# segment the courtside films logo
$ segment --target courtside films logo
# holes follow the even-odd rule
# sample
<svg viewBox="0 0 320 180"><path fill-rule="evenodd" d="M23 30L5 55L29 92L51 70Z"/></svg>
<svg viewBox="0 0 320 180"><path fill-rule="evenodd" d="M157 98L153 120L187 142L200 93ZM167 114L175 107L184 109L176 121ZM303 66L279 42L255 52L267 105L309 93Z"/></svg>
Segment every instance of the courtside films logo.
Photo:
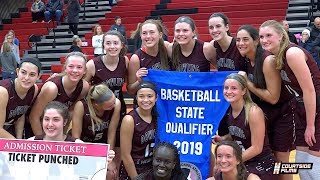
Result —
<svg viewBox="0 0 320 180"><path fill-rule="evenodd" d="M313 163L275 163L274 168L273 174L296 174L298 173L299 169L312 169Z"/></svg>

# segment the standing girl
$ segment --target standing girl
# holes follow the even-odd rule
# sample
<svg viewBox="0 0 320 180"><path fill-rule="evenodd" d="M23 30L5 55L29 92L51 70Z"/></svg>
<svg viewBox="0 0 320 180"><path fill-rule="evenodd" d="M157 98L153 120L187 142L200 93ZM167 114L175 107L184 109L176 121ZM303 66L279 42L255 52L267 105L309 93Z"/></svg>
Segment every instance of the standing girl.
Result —
<svg viewBox="0 0 320 180"><path fill-rule="evenodd" d="M94 33L92 39L92 47L94 47L94 57L96 57L104 54L103 43L103 34L102 27L100 25L96 25L94 29Z"/></svg>
<svg viewBox="0 0 320 180"><path fill-rule="evenodd" d="M247 83L244 77L238 74L233 73L228 75L224 83L224 97L231 105L231 106L225 117L225 120L229 133L221 138L218 134L214 138L215 143L224 140L234 140L241 148L243 152L242 157L249 172L256 174L262 179L274 179L273 170L274 163L275 161L270 147L266 129L266 124L263 111L258 106L252 102L250 94L247 87Z"/></svg>
<svg viewBox="0 0 320 180"><path fill-rule="evenodd" d="M84 79L89 82L93 85L99 84L103 82L107 84L110 89L112 90L116 97L120 100L121 104L121 113L120 120L126 113L126 106L124 100L122 89L124 83L127 75L127 69L129 61L125 55L126 53L126 49L124 43L124 37L117 31L109 31L103 35L103 48L106 52L106 55L101 56L97 57L91 61L88 61L86 65L87 69L87 73Z"/></svg>
<svg viewBox="0 0 320 180"><path fill-rule="evenodd" d="M76 101L81 99L87 94L89 87L88 82L83 80L82 79L86 71L86 67L85 66L86 62L86 58L82 53L78 52L73 52L67 55L63 73L61 76L57 76L50 79L43 85L39 94L31 110L30 115L30 121L33 132L36 135L42 135L42 130L40 120L41 113L47 104L52 101L58 101L65 104L69 107L73 106Z"/></svg>
<svg viewBox="0 0 320 180"><path fill-rule="evenodd" d="M260 42L263 48L275 55L276 63L276 68L280 70L282 82L289 91L291 93L297 97L298 101L297 105L296 128L296 143L297 147L296 158L296 162L311 162L314 164L312 170L299 171L300 179L318 179L320 176L320 131L319 132L320 124L320 72L312 56L305 50L294 44L289 43L289 39L287 33L279 23L273 20L270 20L263 23L260 27L259 35L260 37Z"/></svg>
<svg viewBox="0 0 320 180"><path fill-rule="evenodd" d="M215 60L217 65L217 67L216 67L218 71L229 71L240 70L244 71L246 70L244 57L242 57L238 50L236 46L236 39L231 36L230 31L230 25L228 17L226 16L222 13L213 13L210 17L208 22L209 24L209 32L213 40L212 39L211 43L214 47Z"/></svg>
<svg viewBox="0 0 320 180"><path fill-rule="evenodd" d="M128 92L131 94L135 94L138 86L142 81L142 77L147 75L148 71L147 69L170 70L169 64L169 60L162 36L167 32L161 22L157 20L153 20L149 19L151 20L147 20L139 26L139 30L143 46L143 47L138 49L132 56L129 62L128 75Z"/></svg>
<svg viewBox="0 0 320 180"><path fill-rule="evenodd" d="M172 70L176 71L185 72L210 72L210 63L215 67L216 63L215 58L215 53L214 49L210 43L204 42L200 40L195 38L196 34L196 27L194 21L190 17L186 16L180 16L175 22L174 33L174 37L175 43L167 43L167 48L169 56L172 60Z"/></svg>
<svg viewBox="0 0 320 180"><path fill-rule="evenodd" d="M240 72L247 80L248 89L253 93L253 101L261 107L266 116L268 125L268 131L271 148L275 155L277 162L289 162L290 151L295 149L294 139L295 141L294 126L294 110L290 105L294 100L294 96L289 93L289 92L281 81L280 72L276 67L276 62L274 56L269 52L263 50L259 42L259 33L257 29L250 25L242 25L237 32L237 40L236 44L238 49L242 56L246 57L247 67L247 72ZM279 177L286 179L292 179L292 175L282 175Z"/></svg>
<svg viewBox="0 0 320 180"><path fill-rule="evenodd" d="M78 0L68 0L68 5L67 9L68 15L69 31L71 31L74 35L78 35L78 31L79 17L80 8L81 8Z"/></svg>
<svg viewBox="0 0 320 180"><path fill-rule="evenodd" d="M8 79L0 81L0 138L22 138L23 134L23 130L25 121L25 114L28 109L38 93L38 87L35 83L40 77L41 64L38 59L32 58L25 58L20 64L20 68L17 69L17 78L12 80Z"/></svg>
<svg viewBox="0 0 320 180"><path fill-rule="evenodd" d="M13 54L14 54L16 62L19 64L20 64L20 60L19 47L18 45L14 44L14 35L12 33L8 33L7 35L6 33L5 40L4 42L8 42L9 43ZM1 54L3 51L3 44L1 47Z"/></svg>
<svg viewBox="0 0 320 180"><path fill-rule="evenodd" d="M17 62L16 62L14 54L13 54L11 49L10 44L9 42L4 42L3 45L3 51L0 55L0 64L2 72L2 79L15 79L16 77Z"/></svg>
<svg viewBox="0 0 320 180"><path fill-rule="evenodd" d="M132 179L142 173L146 173L150 171L152 167L152 152L155 142L156 126L158 114L155 105L157 98L155 85L149 82L142 82L138 87L138 89L134 98L135 103L134 103L137 107L130 112L124 118L122 122L120 134L121 141L121 157L123 162L120 169L120 180L127 179Z"/></svg>
<svg viewBox="0 0 320 180"><path fill-rule="evenodd" d="M106 84L102 83L102 84L92 86L89 91L88 94L84 100L79 101L75 104L74 111L72 117L72 136L75 138L80 139L86 142L110 144L110 149L114 150L115 146L116 138L116 132L118 125L120 117L120 113L121 105L120 101L115 97L113 93ZM107 179L117 179L116 167L115 163L111 162L113 163L108 165L108 174Z"/></svg>

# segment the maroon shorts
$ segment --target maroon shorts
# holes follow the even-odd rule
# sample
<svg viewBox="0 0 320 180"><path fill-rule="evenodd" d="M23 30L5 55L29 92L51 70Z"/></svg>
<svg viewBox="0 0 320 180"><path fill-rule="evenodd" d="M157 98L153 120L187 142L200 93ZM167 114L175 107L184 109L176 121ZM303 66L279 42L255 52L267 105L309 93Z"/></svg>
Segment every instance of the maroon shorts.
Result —
<svg viewBox="0 0 320 180"><path fill-rule="evenodd" d="M271 154L264 157L257 161L251 162L245 162L245 165L249 173L253 173L257 175L263 180L276 180L278 179L278 175L274 175L273 172L275 161L273 154Z"/></svg>
<svg viewBox="0 0 320 180"><path fill-rule="evenodd" d="M296 101L297 100L293 99L288 102L279 104L264 110L268 124L267 128L270 145L272 150L282 152L286 152L295 149L295 109Z"/></svg>
<svg viewBox="0 0 320 180"><path fill-rule="evenodd" d="M300 146L309 147L310 150L317 151L319 151L320 149L320 100L320 96L318 96L317 99L317 104L315 120L315 137L317 142L311 147L307 146L309 145L305 142L304 134L306 129L306 113L304 104L301 98L297 102L296 119L296 146Z"/></svg>

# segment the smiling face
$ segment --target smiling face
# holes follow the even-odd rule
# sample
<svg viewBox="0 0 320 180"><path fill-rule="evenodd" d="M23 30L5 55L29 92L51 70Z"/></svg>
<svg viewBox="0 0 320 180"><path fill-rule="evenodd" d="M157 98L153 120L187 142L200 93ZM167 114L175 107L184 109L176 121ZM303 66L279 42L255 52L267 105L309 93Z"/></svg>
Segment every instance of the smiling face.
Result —
<svg viewBox="0 0 320 180"><path fill-rule="evenodd" d="M167 147L163 146L164 147L159 147L155 153L154 152L153 163L153 168L154 176L158 178L169 180L171 177L172 171L174 168L176 164L175 157L173 150Z"/></svg>
<svg viewBox="0 0 320 180"><path fill-rule="evenodd" d="M104 50L105 50L107 55L112 56L112 57L119 56L120 52L123 47L122 43L120 39L117 35L106 35L104 38Z"/></svg>
<svg viewBox="0 0 320 180"><path fill-rule="evenodd" d="M48 140L60 140L61 142L61 138L64 136L63 131L66 120L64 120L60 112L56 109L50 108L51 109L47 109L44 114L42 123L44 132L45 134L45 139Z"/></svg>
<svg viewBox="0 0 320 180"><path fill-rule="evenodd" d="M111 110L115 107L116 97L113 95L111 98L101 103L97 104L98 105L104 110L107 111L107 110Z"/></svg>
<svg viewBox="0 0 320 180"><path fill-rule="evenodd" d="M22 63L20 68L18 69L17 70L17 81L20 85L22 88L29 89L34 85L39 78L40 76L38 72L39 72L38 68L37 66L33 64L28 62L23 62L25 63Z"/></svg>
<svg viewBox="0 0 320 180"><path fill-rule="evenodd" d="M259 35L260 37L260 43L262 46L262 48L273 53L273 54L277 54L280 48L280 42L282 41L283 35L279 34L281 33L276 32L274 28L270 26L263 26L265 27L260 27Z"/></svg>
<svg viewBox="0 0 320 180"><path fill-rule="evenodd" d="M195 33L192 29L190 25L191 24L189 24L185 22L180 22L175 25L174 32L175 41L181 45L189 44L188 43L192 40L195 35Z"/></svg>
<svg viewBox="0 0 320 180"><path fill-rule="evenodd" d="M253 39L250 35L246 30L242 29L243 30L238 31L236 41L236 45L239 51L242 56L247 56L249 54L255 53L256 48L258 44L258 40L253 40Z"/></svg>
<svg viewBox="0 0 320 180"><path fill-rule="evenodd" d="M224 87L223 94L224 92L224 97L226 100L227 101L232 104L233 103L235 103L241 100L243 100L243 96L245 95L246 91L247 90L243 88L237 80L233 79L226 79L224 83Z"/></svg>
<svg viewBox="0 0 320 180"><path fill-rule="evenodd" d="M211 35L212 39L218 41L223 39L228 36L227 33L229 30L229 26L227 23L226 26L224 20L220 17L213 17L211 18L210 18L208 23L209 25L209 34Z"/></svg>
<svg viewBox="0 0 320 180"><path fill-rule="evenodd" d="M216 163L219 170L223 173L228 173L237 170L237 166L240 162L237 159L234 153L234 151L232 147L227 145L220 145L217 150Z"/></svg>
<svg viewBox="0 0 320 180"><path fill-rule="evenodd" d="M119 18L115 20L116 25L121 25L122 21L121 23L121 18Z"/></svg>
<svg viewBox="0 0 320 180"><path fill-rule="evenodd" d="M157 46L159 42L159 41L162 37L162 33L160 33L156 25L155 24L147 23L149 24L144 24L141 28L141 39L144 45L148 48L152 48Z"/></svg>
<svg viewBox="0 0 320 180"><path fill-rule="evenodd" d="M77 82L81 80L84 75L86 71L86 61L83 57L74 55L69 57L68 58L65 65L65 70L64 70L68 78L73 82Z"/></svg>
<svg viewBox="0 0 320 180"><path fill-rule="evenodd" d="M137 93L136 98L138 106L142 109L145 110L152 110L152 109L156 102L157 98L157 97L154 91L150 88L142 88L137 91Z"/></svg>

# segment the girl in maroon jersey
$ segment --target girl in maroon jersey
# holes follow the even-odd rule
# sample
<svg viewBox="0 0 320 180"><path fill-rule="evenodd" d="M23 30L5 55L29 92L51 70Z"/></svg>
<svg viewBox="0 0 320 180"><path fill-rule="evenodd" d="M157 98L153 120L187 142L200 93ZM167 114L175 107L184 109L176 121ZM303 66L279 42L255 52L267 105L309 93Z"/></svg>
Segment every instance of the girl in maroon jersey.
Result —
<svg viewBox="0 0 320 180"><path fill-rule="evenodd" d="M64 134L64 128L71 117L67 106L64 104L60 102L56 101L53 101L48 103L44 109L44 111L42 116L42 120L43 134L39 136L35 136L28 139L29 140L35 140L56 141L65 141L79 143L84 143L78 138L73 138L72 136ZM111 163L116 153L112 150L110 150L108 154L108 166L110 162ZM51 167L49 167L45 169L47 170ZM73 173L73 169L72 171L69 173ZM42 167L43 169L43 165L41 165Z"/></svg>
<svg viewBox="0 0 320 180"><path fill-rule="evenodd" d="M218 174L214 177L209 178L206 180L220 180L227 179L248 180L260 180L260 178L256 175L252 173L247 172L247 170L243 162L242 157L242 151L238 144L236 142L232 141L222 141L217 144L217 145L214 152L218 169Z"/></svg>
<svg viewBox="0 0 320 180"><path fill-rule="evenodd" d="M289 162L290 151L295 149L294 126L294 112L289 103L294 101L294 96L289 93L289 92L281 81L280 72L276 67L275 57L269 52L263 50L259 42L259 33L257 29L250 25L242 25L237 32L237 40L236 44L242 56L246 57L247 67L247 72L240 72L247 80L249 89L253 94L253 101L261 107L266 116L268 124L268 131L271 147L275 155L277 162ZM292 179L292 175L282 175L280 176L286 179Z"/></svg>
<svg viewBox="0 0 320 180"><path fill-rule="evenodd" d="M238 50L236 46L236 39L231 36L230 31L230 23L228 17L222 13L218 12L219 13L213 13L210 17L208 22L209 24L209 32L213 40L210 42L214 48L214 55L217 67L216 67L218 71L225 71L240 70L245 71L246 69L245 64L244 57L242 57Z"/></svg>
<svg viewBox="0 0 320 180"><path fill-rule="evenodd" d="M72 136L75 138L79 138L85 142L98 143L105 143L110 144L110 149L114 150L115 146L116 138L116 132L118 125L120 117L120 113L121 105L120 101L115 97L113 93L106 84L102 83L102 84L92 86L89 91L87 97L83 100L79 101L75 104L74 111L72 115ZM111 162L108 166L108 173L107 179L118 179L117 170L115 162ZM121 155L117 153L117 157Z"/></svg>
<svg viewBox="0 0 320 180"><path fill-rule="evenodd" d="M0 138L22 138L23 134L25 119L25 114L28 109L38 93L38 87L35 83L40 77L41 64L38 59L32 58L24 58L20 64L19 68L17 70L17 77L13 80L8 79L0 81Z"/></svg>
<svg viewBox="0 0 320 180"><path fill-rule="evenodd" d="M152 19L146 21L140 26L140 30L139 30L142 42L143 42L143 47L137 50L132 56L129 62L128 75L128 92L131 94L135 94L137 87L142 81L142 77L148 74L148 69L170 70L168 57L167 52L162 36L166 34L166 29L159 20L150 20Z"/></svg>
<svg viewBox="0 0 320 180"><path fill-rule="evenodd" d="M231 105L225 117L226 125L229 131L228 135L220 136L218 135L214 136L214 142L219 142L223 140L234 140L239 145L243 152L242 158L249 172L256 174L262 179L277 179L273 174L274 158L270 147L266 129L266 124L264 114L260 107L253 103L247 85L246 79L241 75L233 73L228 75L224 83L224 97Z"/></svg>
<svg viewBox="0 0 320 180"><path fill-rule="evenodd" d="M215 66L215 58L214 49L210 43L204 42L200 40L195 38L196 36L196 26L194 22L190 17L186 16L181 16L175 21L174 32L174 43L170 43L166 42L168 54L171 59L172 70L176 71L185 72L210 72L210 62Z"/></svg>
<svg viewBox="0 0 320 180"><path fill-rule="evenodd" d="M282 82L289 91L291 93L296 96L298 101L297 106L297 115L295 119L296 126L296 143L297 147L296 162L309 162L314 164L312 170L299 170L300 179L320 179L320 99L320 72L314 59L306 50L294 44L290 43L286 32L281 25L281 24L274 20L270 20L263 23L260 27L259 35L260 37L260 42L263 48L275 55L276 63L276 67L281 73Z"/></svg>
<svg viewBox="0 0 320 180"><path fill-rule="evenodd" d="M39 94L31 110L30 115L30 121L33 132L36 135L42 135L42 130L40 120L41 113L42 113L45 106L51 101L55 100L65 104L70 108L76 101L83 98L87 93L89 88L89 84L86 81L82 80L83 77L86 72L86 66L85 68L86 58L82 53L78 52L73 52L68 54L66 58L66 63L65 63L63 72L61 75L51 78L43 85Z"/></svg>
<svg viewBox="0 0 320 180"><path fill-rule="evenodd" d="M120 169L120 179L132 179L142 173L146 173L150 171L152 167L152 154L155 141L156 126L158 114L155 105L157 98L156 89L155 85L149 82L142 82L138 87L138 89L134 98L134 103L137 107L130 112L124 118L122 122L120 134L121 141L121 157L123 162Z"/></svg>
<svg viewBox="0 0 320 180"><path fill-rule="evenodd" d="M122 119L126 113L126 106L124 100L122 89L124 83L127 77L127 70L129 61L126 55L125 57L126 52L125 41L124 37L117 31L109 31L103 35L103 48L107 54L100 56L96 57L93 61L88 61L86 65L87 71L86 75L84 79L92 85L96 85L105 82L113 92L117 98L121 101L121 114L120 118Z"/></svg>

